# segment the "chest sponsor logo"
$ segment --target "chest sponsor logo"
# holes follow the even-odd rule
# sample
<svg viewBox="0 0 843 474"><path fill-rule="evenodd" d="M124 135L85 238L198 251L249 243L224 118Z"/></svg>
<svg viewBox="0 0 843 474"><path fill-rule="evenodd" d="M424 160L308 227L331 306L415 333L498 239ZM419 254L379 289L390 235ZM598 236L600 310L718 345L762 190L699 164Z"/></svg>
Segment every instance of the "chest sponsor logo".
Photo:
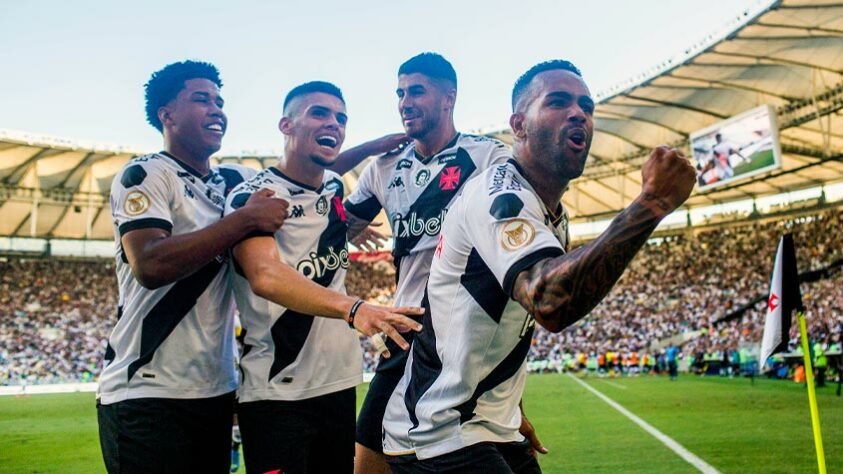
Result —
<svg viewBox="0 0 843 474"><path fill-rule="evenodd" d="M527 245L532 242L535 237L535 228L531 223L523 219L514 219L507 222L502 228L500 236L500 241L503 248L509 251L516 250Z"/></svg>
<svg viewBox="0 0 843 474"><path fill-rule="evenodd" d="M290 218L297 218L304 217L305 213L302 205L293 205L289 215Z"/></svg>
<svg viewBox="0 0 843 474"><path fill-rule="evenodd" d="M124 211L131 216L137 216L147 211L150 206L150 199L145 193L139 190L135 190L127 194L124 206Z"/></svg>
<svg viewBox="0 0 843 474"><path fill-rule="evenodd" d="M190 182L191 183L195 183L195 177L189 173L180 171L177 171L177 176L186 180Z"/></svg>
<svg viewBox="0 0 843 474"><path fill-rule="evenodd" d="M299 195L304 193L304 190L302 189L288 189L289 194L290 196L294 196Z"/></svg>
<svg viewBox="0 0 843 474"><path fill-rule="evenodd" d="M318 214L323 216L327 214L328 210L328 204L327 200L324 196L320 196L315 205L315 209Z"/></svg>
<svg viewBox="0 0 843 474"><path fill-rule="evenodd" d="M441 226L448 209L443 209L440 214L427 220L418 217L415 211L406 217L399 213L393 217L393 229L395 229L395 237L400 238L416 237L424 235L433 236L440 234Z"/></svg>
<svg viewBox="0 0 843 474"><path fill-rule="evenodd" d="M205 194L208 199L217 206L222 207L224 206L225 198L220 194L215 192L210 189L207 189Z"/></svg>
<svg viewBox="0 0 843 474"><path fill-rule="evenodd" d="M191 199L195 199L195 196L192 190L186 185L184 187L184 195L189 198Z"/></svg>
<svg viewBox="0 0 843 474"><path fill-rule="evenodd" d="M418 187L422 187L426 185L430 179L431 174L430 170L426 169L420 169L415 175L414 180L414 184Z"/></svg>
<svg viewBox="0 0 843 474"><path fill-rule="evenodd" d="M497 167L492 177L492 182L489 191L490 196L503 190L514 191L520 191L522 188L520 183L515 176L511 176L507 181L507 165L502 165Z"/></svg>
<svg viewBox="0 0 843 474"><path fill-rule="evenodd" d="M451 166L444 169L443 170L440 175L439 185L440 189L444 191L456 189L459 183L461 174L461 170L459 166Z"/></svg>
<svg viewBox="0 0 843 474"><path fill-rule="evenodd" d="M398 162L395 169L396 170L408 169L412 167L412 161L408 159L402 159L398 161Z"/></svg>
<svg viewBox="0 0 843 474"><path fill-rule="evenodd" d="M395 176L388 186L387 189L391 189L399 187L404 187L404 183L402 177L400 176Z"/></svg>
<svg viewBox="0 0 843 474"><path fill-rule="evenodd" d="M326 254L320 255L315 252L310 252L309 258L301 261L297 264L296 269L303 275L311 280L321 278L326 272L336 270L339 268L348 268L349 264L349 258L347 249L343 248L338 252L335 252L333 247L328 247Z"/></svg>

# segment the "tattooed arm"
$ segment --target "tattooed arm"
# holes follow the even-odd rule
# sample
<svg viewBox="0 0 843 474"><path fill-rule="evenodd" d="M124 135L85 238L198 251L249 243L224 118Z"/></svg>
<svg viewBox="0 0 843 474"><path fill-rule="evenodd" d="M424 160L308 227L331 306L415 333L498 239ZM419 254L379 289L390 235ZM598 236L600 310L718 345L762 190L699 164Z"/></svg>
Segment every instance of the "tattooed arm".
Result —
<svg viewBox="0 0 843 474"><path fill-rule="evenodd" d="M642 192L630 205L614 219L608 229L594 241L568 254L543 260L518 275L513 286L512 297L533 315L539 323L551 331L558 332L588 314L605 296L620 277L629 263L651 234L663 217L674 210L688 198L695 182L694 168L675 150L659 147L654 150L642 170L643 179Z"/></svg>

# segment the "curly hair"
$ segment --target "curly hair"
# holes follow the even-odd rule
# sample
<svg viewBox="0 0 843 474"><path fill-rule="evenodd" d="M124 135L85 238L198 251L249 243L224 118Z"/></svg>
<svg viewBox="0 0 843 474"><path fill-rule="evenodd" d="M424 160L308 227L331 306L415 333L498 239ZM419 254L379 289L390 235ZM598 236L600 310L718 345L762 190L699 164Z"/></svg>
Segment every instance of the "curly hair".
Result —
<svg viewBox="0 0 843 474"><path fill-rule="evenodd" d="M187 60L169 64L160 70L153 73L145 86L145 109L148 122L160 132L163 132L163 125L158 117L158 110L176 97L185 86L185 81L192 79L207 79L221 88L223 84L220 78L218 69L211 63Z"/></svg>

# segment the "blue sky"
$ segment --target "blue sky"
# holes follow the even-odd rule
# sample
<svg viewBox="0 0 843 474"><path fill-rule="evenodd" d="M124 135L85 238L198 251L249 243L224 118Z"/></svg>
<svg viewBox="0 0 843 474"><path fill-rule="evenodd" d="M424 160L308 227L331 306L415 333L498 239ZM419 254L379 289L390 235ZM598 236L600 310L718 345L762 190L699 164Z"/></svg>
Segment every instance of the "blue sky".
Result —
<svg viewBox="0 0 843 474"><path fill-rule="evenodd" d="M153 70L186 57L214 62L221 69L229 123L223 153L280 150L284 144L276 126L284 93L297 84L313 79L331 80L343 89L350 112L346 146L400 129L394 92L397 66L412 55L425 50L439 51L455 65L460 83L455 117L458 129L470 130L506 124L509 114L509 94L515 78L534 63L551 58L568 58L580 67L594 94L682 51L728 23L759 0L608 1L426 1L288 2L276 1L204 2L150 1L3 1L0 25L0 128L155 150L160 147L160 135L144 121L142 87Z"/></svg>

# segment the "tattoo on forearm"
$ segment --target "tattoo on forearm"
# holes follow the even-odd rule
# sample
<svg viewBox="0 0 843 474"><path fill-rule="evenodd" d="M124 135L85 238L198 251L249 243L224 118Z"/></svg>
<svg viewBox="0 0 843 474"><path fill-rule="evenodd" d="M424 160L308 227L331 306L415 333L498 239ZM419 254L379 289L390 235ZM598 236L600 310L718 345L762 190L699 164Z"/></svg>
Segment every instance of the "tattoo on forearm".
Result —
<svg viewBox="0 0 843 474"><path fill-rule="evenodd" d="M552 331L559 331L588 314L605 296L621 276L629 263L651 234L663 216L670 211L670 206L662 200L650 195L644 194L616 217L607 230L594 241L567 254L540 262L517 276L512 297L533 314L540 323Z"/></svg>

